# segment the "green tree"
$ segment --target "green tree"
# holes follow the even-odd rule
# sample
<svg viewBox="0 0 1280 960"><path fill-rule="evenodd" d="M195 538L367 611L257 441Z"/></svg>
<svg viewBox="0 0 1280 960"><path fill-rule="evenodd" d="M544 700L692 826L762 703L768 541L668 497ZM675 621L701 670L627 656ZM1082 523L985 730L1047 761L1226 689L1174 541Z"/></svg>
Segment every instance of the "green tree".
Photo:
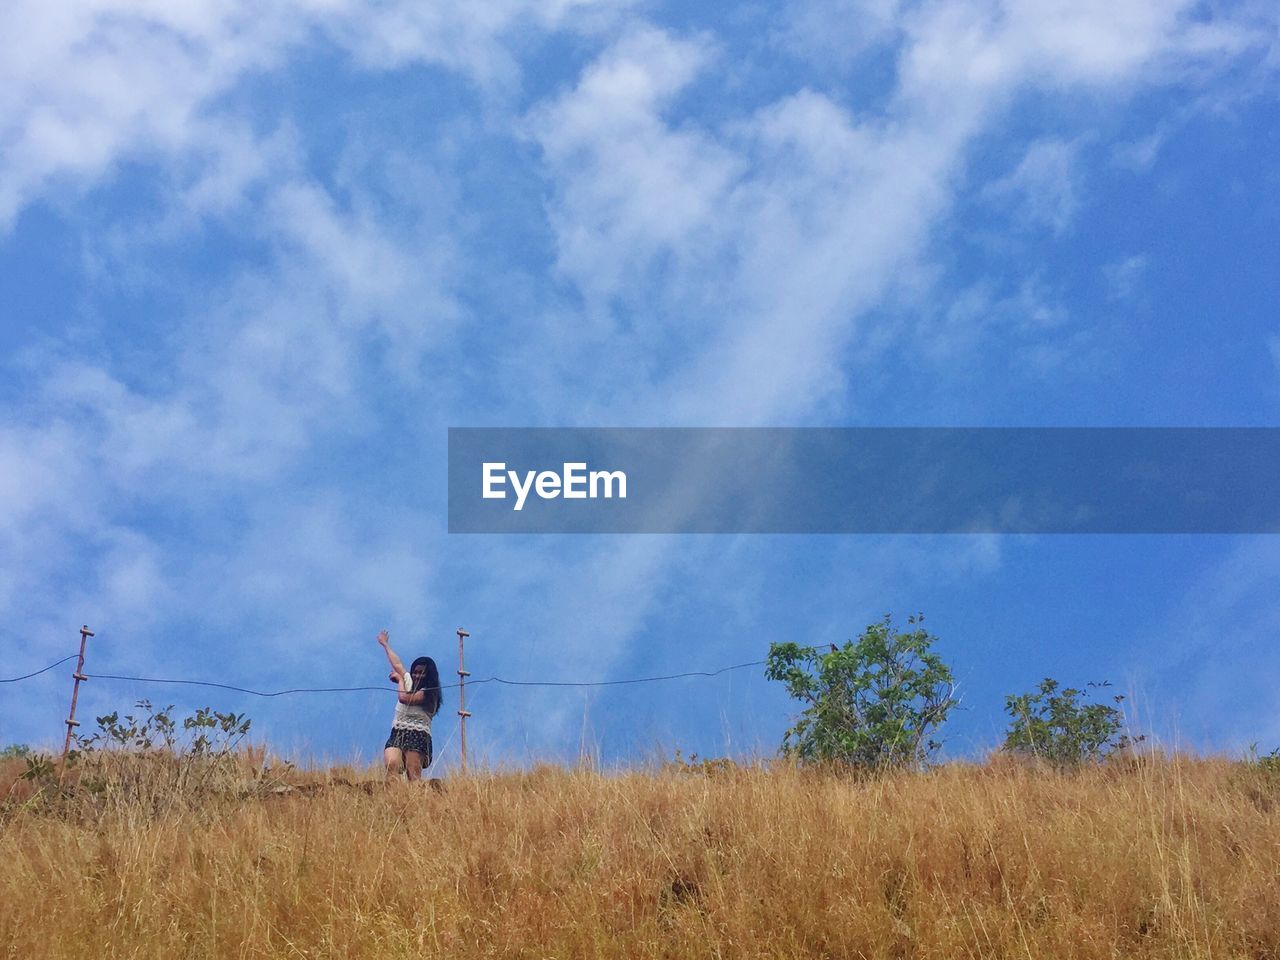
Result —
<svg viewBox="0 0 1280 960"><path fill-rule="evenodd" d="M1085 691L1074 688L1059 689L1058 681L1046 677L1034 692L1007 696L1005 709L1011 719L1003 747L1009 753L1042 759L1058 767L1070 767L1101 760L1143 738L1131 738L1123 733L1124 717L1119 705L1125 699L1120 695L1111 696L1111 703L1088 703ZM1091 683L1086 686L1095 690L1109 686L1107 682Z"/></svg>
<svg viewBox="0 0 1280 960"><path fill-rule="evenodd" d="M826 650L792 643L771 643L765 676L784 683L789 694L806 706L792 727L786 732L781 751L806 762L842 762L865 768L921 766L939 745L931 737L958 703L952 671L932 649L936 639L921 626L923 615L909 617L907 632L896 632L889 614L881 622L869 625L858 639Z"/></svg>

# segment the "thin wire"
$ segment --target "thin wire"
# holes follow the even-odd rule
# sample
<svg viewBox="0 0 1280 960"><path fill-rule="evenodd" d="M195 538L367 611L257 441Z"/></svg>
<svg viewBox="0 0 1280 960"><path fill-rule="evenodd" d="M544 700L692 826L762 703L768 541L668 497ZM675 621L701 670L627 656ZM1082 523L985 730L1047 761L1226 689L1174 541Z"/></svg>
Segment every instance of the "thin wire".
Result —
<svg viewBox="0 0 1280 960"><path fill-rule="evenodd" d="M654 682L693 677L714 677L729 671L763 665L767 661L761 660L727 666L714 671L693 671L670 675L603 681L572 682L568 681L524 681L510 680L494 676L484 679L468 682L477 684L482 683L495 682L506 685L521 686L570 687L594 687Z"/></svg>
<svg viewBox="0 0 1280 960"><path fill-rule="evenodd" d="M367 691L386 692L396 693L394 688L366 686L314 688L294 688L276 691L264 692L223 683L186 679L162 678L97 674L86 674L87 679L98 679L167 684L195 685L229 690L266 698L272 698L280 696L301 693L329 693Z"/></svg>
<svg viewBox="0 0 1280 960"><path fill-rule="evenodd" d="M192 685L224 689L265 698L269 698L302 693L336 693L368 691L390 693L396 692L394 688L366 686L311 688L296 688L266 692L223 683L199 680L98 674L87 674L88 679L99 679L149 683ZM496 676L468 681L468 685L475 686L492 683L514 686L561 687L597 687L655 682L694 677L713 677L730 671L765 664L763 660L727 666L714 671L695 671L659 676L600 681L530 681L512 680ZM442 690L458 688L460 683L441 685Z"/></svg>
<svg viewBox="0 0 1280 960"><path fill-rule="evenodd" d="M48 671L68 661L76 658L79 654L72 654L37 671L21 676L10 678L0 678L0 683L11 683L32 678Z"/></svg>

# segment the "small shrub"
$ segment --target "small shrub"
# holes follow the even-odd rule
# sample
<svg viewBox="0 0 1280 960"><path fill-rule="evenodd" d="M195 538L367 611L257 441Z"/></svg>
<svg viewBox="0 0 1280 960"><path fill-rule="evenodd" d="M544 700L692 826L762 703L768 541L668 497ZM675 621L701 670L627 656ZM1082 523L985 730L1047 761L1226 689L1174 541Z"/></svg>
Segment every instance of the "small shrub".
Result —
<svg viewBox="0 0 1280 960"><path fill-rule="evenodd" d="M57 774L57 768L52 756L33 753L23 757L26 766L24 771L21 775L21 779L41 784L56 780ZM73 762L73 757L69 754L68 761Z"/></svg>
<svg viewBox="0 0 1280 960"><path fill-rule="evenodd" d="M242 714L216 712L204 706L182 721L182 734L172 716L173 704L157 710L149 700L139 700L134 705L142 712L137 716L127 715L121 720L117 711L97 718L98 732L88 737L76 737L80 749L87 751L112 747L143 752L159 749L182 755L219 757L231 755L250 729L251 721Z"/></svg>
<svg viewBox="0 0 1280 960"><path fill-rule="evenodd" d="M711 758L700 757L697 753L692 753L686 758L678 748L673 759L663 765L664 769L681 774L712 776L732 775L739 770L739 765L729 757Z"/></svg>
<svg viewBox="0 0 1280 960"><path fill-rule="evenodd" d="M1245 759L1245 763L1248 768L1258 773L1280 779L1280 748L1274 749L1270 753L1259 755L1257 749L1257 744L1253 743L1250 747L1248 754Z"/></svg>
<svg viewBox="0 0 1280 960"><path fill-rule="evenodd" d="M1111 696L1112 703L1089 703L1084 700L1086 692L1075 688L1060 689L1058 681L1046 677L1034 692L1007 696L1005 710L1012 719L1002 748L1013 754L1041 759L1061 769L1099 761L1142 740L1141 736L1133 738L1123 733L1124 716L1118 705L1124 700L1122 695ZM1095 690L1109 686L1107 682L1091 683L1086 686Z"/></svg>
<svg viewBox="0 0 1280 960"><path fill-rule="evenodd" d="M244 714L223 713L204 706L180 721L173 714L173 705L156 708L148 699L136 702L136 712L121 717L118 710L96 718L97 732L76 737L77 749L68 752L65 767L53 756L26 751L22 756L26 769L17 779L26 785L20 790L11 789L0 805L0 818L25 809L74 817L94 816L109 808L150 814L173 808L194 806L206 799L266 792L277 785L276 773L262 760L251 770L237 750L252 724Z"/></svg>

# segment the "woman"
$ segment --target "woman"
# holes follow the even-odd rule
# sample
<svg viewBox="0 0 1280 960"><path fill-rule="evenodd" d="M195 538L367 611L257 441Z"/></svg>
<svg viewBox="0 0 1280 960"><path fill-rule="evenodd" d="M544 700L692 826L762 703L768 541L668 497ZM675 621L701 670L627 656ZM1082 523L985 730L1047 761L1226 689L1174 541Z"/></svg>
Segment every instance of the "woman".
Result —
<svg viewBox="0 0 1280 960"><path fill-rule="evenodd" d="M392 668L390 679L398 684L398 699L392 730L384 749L384 758L389 776L398 777L402 764L410 781L419 780L424 768L430 765L432 758L431 721L443 702L437 666L430 657L415 658L408 672L390 645L387 631L382 630L376 639L384 650Z"/></svg>

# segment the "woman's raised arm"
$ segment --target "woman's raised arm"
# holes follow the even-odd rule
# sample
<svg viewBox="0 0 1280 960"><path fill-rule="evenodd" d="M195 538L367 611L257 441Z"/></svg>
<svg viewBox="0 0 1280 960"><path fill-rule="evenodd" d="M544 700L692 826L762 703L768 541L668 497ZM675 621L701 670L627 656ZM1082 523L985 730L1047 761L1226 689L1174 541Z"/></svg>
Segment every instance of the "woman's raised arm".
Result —
<svg viewBox="0 0 1280 960"><path fill-rule="evenodd" d="M388 632L384 629L377 635L377 641L383 649L394 672L399 676L403 676L407 673L401 660L390 646Z"/></svg>

